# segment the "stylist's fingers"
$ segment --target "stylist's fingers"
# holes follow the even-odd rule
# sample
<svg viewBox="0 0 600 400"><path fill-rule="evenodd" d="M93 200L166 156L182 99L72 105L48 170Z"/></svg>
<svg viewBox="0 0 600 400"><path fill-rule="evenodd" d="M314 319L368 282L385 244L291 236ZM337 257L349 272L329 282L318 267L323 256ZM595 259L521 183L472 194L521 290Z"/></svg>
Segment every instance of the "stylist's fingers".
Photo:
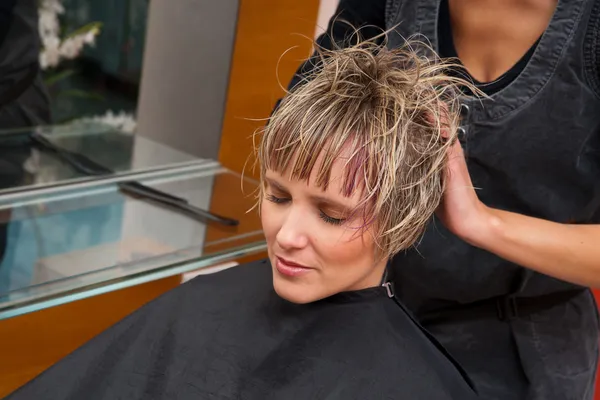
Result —
<svg viewBox="0 0 600 400"><path fill-rule="evenodd" d="M463 180L467 179L470 183L470 178L469 176L464 153L462 146L459 140L455 140L448 148L447 153L447 157L448 161L447 168L449 174L457 174L462 177Z"/></svg>
<svg viewBox="0 0 600 400"><path fill-rule="evenodd" d="M440 105L440 116L441 134L442 138L446 140L452 139L454 135L451 131L448 105L443 102Z"/></svg>
<svg viewBox="0 0 600 400"><path fill-rule="evenodd" d="M426 118L432 126L439 126L441 136L444 141L448 140L452 140L456 136L454 131L453 133L450 125L449 110L448 105L443 102L439 102L439 110L432 111L427 114Z"/></svg>

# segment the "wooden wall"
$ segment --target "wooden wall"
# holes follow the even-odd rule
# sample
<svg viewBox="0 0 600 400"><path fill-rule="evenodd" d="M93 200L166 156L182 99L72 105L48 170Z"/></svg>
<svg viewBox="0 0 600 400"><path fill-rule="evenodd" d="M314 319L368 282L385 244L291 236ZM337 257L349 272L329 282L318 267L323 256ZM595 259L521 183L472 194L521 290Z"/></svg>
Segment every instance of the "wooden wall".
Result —
<svg viewBox="0 0 600 400"><path fill-rule="evenodd" d="M260 120L269 116L277 100L285 94L280 84L286 87L300 64L311 52L320 2L319 0L241 0L234 52L228 90L227 101L223 125L219 160L225 167L249 177L258 178L258 171L252 170L252 133L265 123ZM243 192L231 186L231 190L222 190L222 186L229 183L222 179L216 179L210 210L218 214L227 214L227 209L251 204L246 197L252 195L250 187ZM239 218L242 224L260 229L260 222L255 210ZM207 241L218 239L223 232L212 227L208 227L206 235ZM266 253L251 258L254 259L266 257ZM240 196L232 196L230 191L237 191Z"/></svg>
<svg viewBox="0 0 600 400"><path fill-rule="evenodd" d="M278 84L277 72L282 85L287 86L302 59L309 55L312 47L311 41L314 35L320 0L241 0L233 61L230 77L227 101L223 127L219 159L223 165L240 173L249 155L252 143L250 138L254 130L264 124L259 121L247 121L248 118L268 118L275 103L284 93ZM297 45L283 57L283 53Z"/></svg>

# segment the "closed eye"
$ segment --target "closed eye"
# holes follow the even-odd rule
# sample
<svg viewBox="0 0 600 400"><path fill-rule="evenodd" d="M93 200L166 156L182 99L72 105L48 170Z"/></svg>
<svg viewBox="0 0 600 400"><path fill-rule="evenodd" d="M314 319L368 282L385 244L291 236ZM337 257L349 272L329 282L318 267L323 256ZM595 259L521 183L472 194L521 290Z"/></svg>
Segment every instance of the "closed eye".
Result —
<svg viewBox="0 0 600 400"><path fill-rule="evenodd" d="M343 219L334 218L329 216L322 211L321 210L319 211L320 217L321 219L327 223L334 225L340 225L346 220L342 218Z"/></svg>
<svg viewBox="0 0 600 400"><path fill-rule="evenodd" d="M289 201L289 198L279 197L277 197L271 194L268 194L266 197L267 200L276 204L283 204Z"/></svg>
<svg viewBox="0 0 600 400"><path fill-rule="evenodd" d="M347 220L344 218L335 218L328 215L326 213L319 209L319 217L325 222L332 225L338 226L344 223ZM279 197L272 194L266 194L265 199L275 204L279 204L280 205L288 203L291 199L287 197Z"/></svg>

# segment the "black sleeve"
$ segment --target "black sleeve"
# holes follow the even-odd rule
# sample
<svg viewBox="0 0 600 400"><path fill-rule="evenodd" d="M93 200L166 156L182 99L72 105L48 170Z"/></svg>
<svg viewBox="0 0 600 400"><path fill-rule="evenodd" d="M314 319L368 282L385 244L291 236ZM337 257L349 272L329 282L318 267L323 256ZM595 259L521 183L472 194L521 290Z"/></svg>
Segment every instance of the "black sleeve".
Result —
<svg viewBox="0 0 600 400"><path fill-rule="evenodd" d="M354 29L360 29L361 39L368 40L382 33L385 29L385 14L386 0L340 0L339 4L335 13L329 22L326 31L316 39L316 44L326 49L332 49L335 44L342 47L347 46L351 37L354 33ZM292 88L301 81L303 75L307 74L312 68L315 59L311 57L301 65L292 79L288 87Z"/></svg>
<svg viewBox="0 0 600 400"><path fill-rule="evenodd" d="M13 9L15 6L17 0L1 0L0 3L0 48L5 40L7 34L10 27L11 18Z"/></svg>

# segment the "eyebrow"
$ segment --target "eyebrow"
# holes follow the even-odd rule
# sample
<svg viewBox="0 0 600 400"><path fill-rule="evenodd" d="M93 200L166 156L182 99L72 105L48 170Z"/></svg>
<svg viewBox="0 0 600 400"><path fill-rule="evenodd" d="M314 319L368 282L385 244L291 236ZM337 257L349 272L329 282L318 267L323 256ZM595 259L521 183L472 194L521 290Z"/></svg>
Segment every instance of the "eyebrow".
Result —
<svg viewBox="0 0 600 400"><path fill-rule="evenodd" d="M284 192L288 192L288 190L282 185L276 181L267 177L264 178L264 179L266 183L270 186L271 186L280 191Z"/></svg>
<svg viewBox="0 0 600 400"><path fill-rule="evenodd" d="M337 209L338 210L349 215L352 209L349 207L336 201L323 196L315 195L310 195L309 198L316 203L325 205L329 207ZM277 190L286 193L290 193L283 185L276 181L272 179L265 177L265 181L268 185L273 187Z"/></svg>

